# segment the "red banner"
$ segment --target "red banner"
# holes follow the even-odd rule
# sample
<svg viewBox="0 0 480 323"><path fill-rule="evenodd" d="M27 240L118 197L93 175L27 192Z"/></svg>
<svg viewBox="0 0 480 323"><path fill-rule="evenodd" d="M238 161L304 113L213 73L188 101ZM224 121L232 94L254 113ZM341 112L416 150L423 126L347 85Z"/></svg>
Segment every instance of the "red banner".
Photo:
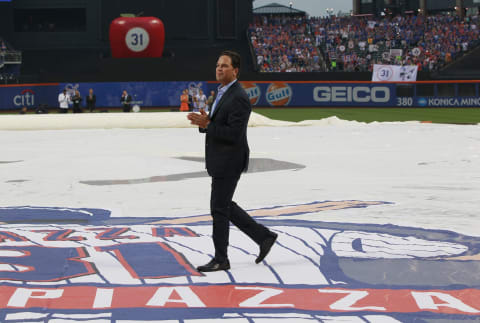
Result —
<svg viewBox="0 0 480 323"><path fill-rule="evenodd" d="M10 286L0 288L0 309L29 308L68 309L105 309L128 308L218 308L257 308L274 309L287 308L303 310L337 312L413 313L427 311L439 314L451 314L474 315L480 314L480 289L468 289L444 291L438 290L415 290L361 289L363 290L324 288L283 288L259 286L222 285L224 286L178 286L132 287L102 288L90 286L57 288L22 288Z"/></svg>

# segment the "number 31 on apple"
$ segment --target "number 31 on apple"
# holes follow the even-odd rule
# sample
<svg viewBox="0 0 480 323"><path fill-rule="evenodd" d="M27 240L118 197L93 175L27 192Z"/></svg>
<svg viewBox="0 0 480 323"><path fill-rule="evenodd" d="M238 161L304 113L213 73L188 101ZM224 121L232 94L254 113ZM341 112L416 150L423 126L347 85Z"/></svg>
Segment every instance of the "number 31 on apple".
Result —
<svg viewBox="0 0 480 323"><path fill-rule="evenodd" d="M109 34L110 40L110 44L113 57L118 58L147 57L161 57L164 49L165 35L164 26L162 21L155 17L119 17L112 21Z"/></svg>

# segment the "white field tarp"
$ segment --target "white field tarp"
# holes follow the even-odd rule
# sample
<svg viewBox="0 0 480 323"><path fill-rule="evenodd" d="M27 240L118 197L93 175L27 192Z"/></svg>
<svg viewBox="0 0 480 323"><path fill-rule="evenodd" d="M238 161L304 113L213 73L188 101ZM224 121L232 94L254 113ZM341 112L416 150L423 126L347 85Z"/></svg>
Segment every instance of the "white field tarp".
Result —
<svg viewBox="0 0 480 323"><path fill-rule="evenodd" d="M394 203L362 209L351 209L323 212L313 216L326 221L407 225L417 227L453 230L464 234L479 235L478 207L480 203L480 130L478 125L458 125L424 124L416 122L396 123L365 123L344 121L334 117L316 121L306 121L297 124L272 120L253 113L248 132L252 158L276 160L304 165L304 168L259 172L245 174L240 181L235 198L244 208L249 209L316 201L339 200L387 201ZM34 131L0 131L1 206L31 205L105 208L115 210L114 215L134 217L159 215L177 217L208 213L210 186L210 178L203 177L174 181L163 181L125 185L92 186L82 183L86 181L133 180L153 177L204 171L204 163L183 159L177 157L200 158L204 157L204 136L188 124L184 113L142 113L138 114L89 114L77 115L1 116L1 129L75 129Z"/></svg>

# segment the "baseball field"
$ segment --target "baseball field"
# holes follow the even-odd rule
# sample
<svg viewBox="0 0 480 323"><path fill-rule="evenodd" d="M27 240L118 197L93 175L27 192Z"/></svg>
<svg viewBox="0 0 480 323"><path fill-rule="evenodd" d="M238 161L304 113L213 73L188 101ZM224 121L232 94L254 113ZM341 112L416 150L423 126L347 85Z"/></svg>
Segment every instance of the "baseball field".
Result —
<svg viewBox="0 0 480 323"><path fill-rule="evenodd" d="M480 108L320 108L316 107L288 108L254 107L254 111L271 119L296 122L306 120L317 120L330 117L335 116L343 120L363 122L376 122L417 121L436 123L463 124L476 124L480 123ZM141 113L150 112L162 112L171 111L171 108L154 108L146 107L142 109ZM13 110L0 112L0 115L5 114L18 114L18 111ZM121 112L119 108L109 108L108 112ZM56 110L51 110L50 113L56 113ZM36 112L28 111L28 115Z"/></svg>

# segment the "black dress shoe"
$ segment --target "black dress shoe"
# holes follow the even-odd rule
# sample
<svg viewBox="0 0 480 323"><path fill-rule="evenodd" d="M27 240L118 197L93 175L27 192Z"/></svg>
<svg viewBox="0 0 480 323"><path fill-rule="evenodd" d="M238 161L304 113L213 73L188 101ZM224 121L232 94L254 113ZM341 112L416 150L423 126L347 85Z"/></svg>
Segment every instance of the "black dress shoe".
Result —
<svg viewBox="0 0 480 323"><path fill-rule="evenodd" d="M272 232L272 235L264 240L260 245L260 252L258 256L255 261L256 264L260 263L267 255L275 242L278 236L277 234Z"/></svg>
<svg viewBox="0 0 480 323"><path fill-rule="evenodd" d="M197 267L197 270L200 272L211 272L230 269L230 264L228 260L228 259L221 263L218 262L214 259L213 258L210 262L202 266Z"/></svg>

